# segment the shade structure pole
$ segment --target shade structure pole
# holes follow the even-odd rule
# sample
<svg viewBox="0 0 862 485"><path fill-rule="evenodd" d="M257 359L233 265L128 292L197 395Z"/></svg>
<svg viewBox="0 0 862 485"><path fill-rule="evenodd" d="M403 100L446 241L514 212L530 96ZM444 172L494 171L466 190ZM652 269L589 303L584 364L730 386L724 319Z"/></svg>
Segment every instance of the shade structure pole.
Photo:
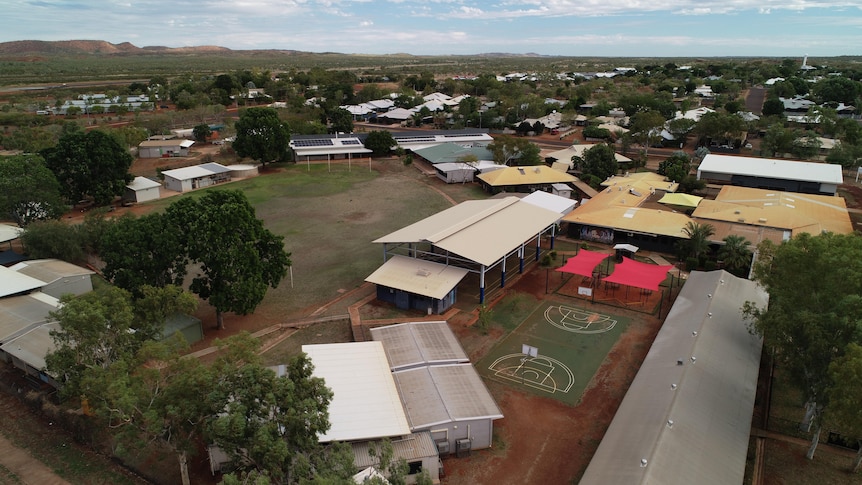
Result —
<svg viewBox="0 0 862 485"><path fill-rule="evenodd" d="M331 172L331 155L329 154L327 154L328 167L328 171Z"/></svg>
<svg viewBox="0 0 862 485"><path fill-rule="evenodd" d="M387 248L386 243L383 243L383 260L384 264L386 262Z"/></svg>
<svg viewBox="0 0 862 485"><path fill-rule="evenodd" d="M519 248L518 254L519 260L519 274L523 274L524 270L525 258L525 248L523 243L522 243Z"/></svg>
<svg viewBox="0 0 862 485"><path fill-rule="evenodd" d="M506 257L504 256L502 260L501 267L501 288L505 287L506 273Z"/></svg>
<svg viewBox="0 0 862 485"><path fill-rule="evenodd" d="M539 261L540 251L541 238L541 234L540 232L537 236L536 250L535 255L535 261Z"/></svg>
<svg viewBox="0 0 862 485"><path fill-rule="evenodd" d="M352 154L348 153L348 161L349 171L351 171L351 166Z"/></svg>
<svg viewBox="0 0 862 485"><path fill-rule="evenodd" d="M553 224L551 228L550 248L552 250L554 249L555 239L555 234L556 224Z"/></svg>
<svg viewBox="0 0 862 485"><path fill-rule="evenodd" d="M485 272L486 268L483 264L480 269L480 288L479 303L482 304L484 303L485 291Z"/></svg>

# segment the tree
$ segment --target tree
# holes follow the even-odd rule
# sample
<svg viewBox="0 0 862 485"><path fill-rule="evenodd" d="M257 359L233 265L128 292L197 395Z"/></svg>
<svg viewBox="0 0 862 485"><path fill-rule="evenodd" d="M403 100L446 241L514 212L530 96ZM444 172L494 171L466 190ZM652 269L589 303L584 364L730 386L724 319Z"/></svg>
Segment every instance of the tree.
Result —
<svg viewBox="0 0 862 485"><path fill-rule="evenodd" d="M375 156L383 156L388 155L397 144L395 140L389 131L373 130L367 136L364 146L372 151Z"/></svg>
<svg viewBox="0 0 862 485"><path fill-rule="evenodd" d="M746 129L744 120L739 116L735 114L716 112L709 112L702 117L693 130L704 139L718 143L725 143L730 144L739 139Z"/></svg>
<svg viewBox="0 0 862 485"><path fill-rule="evenodd" d="M57 380L61 383L61 395L65 398L76 398L86 393L87 389L82 384L85 372L90 369L107 369L110 365L124 357L133 355L140 347L142 339L133 332L134 314L129 293L121 289L109 286L77 297L68 295L61 298L62 307L49 315L59 324L59 329L50 331L56 350L48 354L45 359L48 371L57 376Z"/></svg>
<svg viewBox="0 0 862 485"><path fill-rule="evenodd" d="M283 237L275 235L265 228L262 221L256 218L254 209L242 191L213 190L198 199L184 198L168 207L165 214L175 225L184 231L182 239L186 243L190 260L198 264L198 272L191 281L190 289L215 307L219 329L224 328L223 313L229 311L244 315L252 312L265 296L267 287L276 287L285 275L290 262L288 253L284 250Z"/></svg>
<svg viewBox="0 0 862 485"><path fill-rule="evenodd" d="M779 116L783 115L784 111L784 104L781 100L776 97L769 97L764 103L762 109L762 114L765 116Z"/></svg>
<svg viewBox="0 0 862 485"><path fill-rule="evenodd" d="M193 296L176 287L145 289L143 299L134 300L129 292L113 286L107 286L80 296L67 295L61 298L62 307L49 315L57 322L59 328L50 332L56 348L45 357L48 370L58 376L58 381L62 384L61 395L64 399L76 398L89 393L87 373L92 370L104 371L120 360L133 357L146 341L161 338L166 316L179 312L193 312L197 304Z"/></svg>
<svg viewBox="0 0 862 485"><path fill-rule="evenodd" d="M776 360L800 390L807 407L807 420L815 429L807 457L812 459L818 442L823 417L829 408L830 365L842 357L849 342L860 343L860 317L862 310L862 240L855 234L839 235L828 233L815 236L803 233L777 246L769 242L763 242L758 247L758 259L754 268L754 278L769 294L768 308L761 308L747 302L743 311L753 319L753 329L764 338L764 346L774 349Z"/></svg>
<svg viewBox="0 0 862 485"><path fill-rule="evenodd" d="M510 165L510 164L524 166L542 164L539 146L526 139L504 135L496 138L494 142L488 144L487 149L492 152L495 164Z"/></svg>
<svg viewBox="0 0 862 485"><path fill-rule="evenodd" d="M7 157L0 157L0 212L10 218L23 227L35 221L55 219L61 217L66 208L61 195L61 187L55 176L46 166L43 159L37 155L30 154Z"/></svg>
<svg viewBox="0 0 862 485"><path fill-rule="evenodd" d="M655 111L643 111L634 114L630 128L632 135L644 148L644 156L648 157L649 148L661 141L661 131L666 119L660 113Z"/></svg>
<svg viewBox="0 0 862 485"><path fill-rule="evenodd" d="M795 157L807 160L815 157L818 153L822 144L817 133L813 131L806 131L793 141L791 148L791 152Z"/></svg>
<svg viewBox="0 0 862 485"><path fill-rule="evenodd" d="M206 396L211 394L215 380L210 369L195 358L185 358L181 352L186 344L182 340L172 339L166 342L146 342L135 354L120 359L104 369L97 368L86 371L83 379L88 405L118 439L121 447L131 451L139 451L152 443L158 443L177 455L183 485L189 485L188 458L196 453L204 422L220 410Z"/></svg>
<svg viewBox="0 0 862 485"><path fill-rule="evenodd" d="M347 110L342 108L338 108L331 111L328 116L328 124L330 133L352 133L354 128L352 114Z"/></svg>
<svg viewBox="0 0 862 485"><path fill-rule="evenodd" d="M744 236L734 235L728 235L723 240L724 244L719 250L718 255L718 259L722 260L727 270L733 274L744 278L748 276L748 271L752 256L752 252L750 248L751 244Z"/></svg>
<svg viewBox="0 0 862 485"><path fill-rule="evenodd" d="M678 183L688 176L691 169L691 160L689 155L684 152L680 151L674 153L667 159L659 163L657 174L664 175L670 180Z"/></svg>
<svg viewBox="0 0 862 485"><path fill-rule="evenodd" d="M700 224L690 220L682 230L689 239L683 243L688 257L692 257L700 261L701 257L709 250L709 237L715 233L714 227L708 223Z"/></svg>
<svg viewBox="0 0 862 485"><path fill-rule="evenodd" d="M102 131L93 130L88 132L78 131L68 132L61 136L57 145L42 152L46 165L55 175L63 188L64 194L70 202L76 202L89 195L98 206L110 203L115 197L123 194L126 186L134 178L128 172L133 160L127 149L117 142L115 138Z"/></svg>
<svg viewBox="0 0 862 485"><path fill-rule="evenodd" d="M227 353L212 367L218 379L210 398L224 407L207 422L208 436L231 458L234 464L246 469L252 469L276 483L294 483L310 472L306 456L319 450L318 435L330 429L328 406L333 396L322 379L312 375L313 365L305 354L294 356L287 365L284 376L276 376L275 372L260 365L257 356L241 350L250 344L232 342Z"/></svg>
<svg viewBox="0 0 862 485"><path fill-rule="evenodd" d="M188 260L188 251L181 231L165 214L153 213L138 218L132 215L125 215L111 224L101 238L100 256L105 263L103 273L106 278L116 285L133 293L137 293L139 289L145 285L164 286L170 284L181 285L185 277Z"/></svg>
<svg viewBox="0 0 862 485"><path fill-rule="evenodd" d="M851 473L858 473L862 464L862 413L860 413L860 403L862 403L862 346L856 343L850 342L847 347L844 355L831 362L829 366L829 373L831 385L828 391L830 406L828 417L828 421L837 426L845 436L855 437L859 447L851 469Z"/></svg>
<svg viewBox="0 0 862 485"><path fill-rule="evenodd" d="M795 137L793 130L786 129L780 124L772 124L767 130L763 138L761 145L761 151L763 156L774 156L786 153L791 151Z"/></svg>
<svg viewBox="0 0 862 485"><path fill-rule="evenodd" d="M206 142L208 138L212 135L212 131L209 126L209 125L205 123L197 124L193 129L193 136L196 141L202 143Z"/></svg>
<svg viewBox="0 0 862 485"><path fill-rule="evenodd" d="M35 222L27 226L20 238L25 251L31 258L55 258L70 262L79 262L85 260L82 237L77 227L58 220Z"/></svg>
<svg viewBox="0 0 862 485"><path fill-rule="evenodd" d="M584 151L582 169L583 173L594 177L601 182L616 174L619 169L614 150L612 146L607 144L598 144Z"/></svg>
<svg viewBox="0 0 862 485"><path fill-rule="evenodd" d="M288 157L288 145L290 138L290 133L287 123L281 121L276 110L272 108L260 107L255 107L244 110L235 124L236 138L232 145L237 154L242 157L248 157L258 161L263 165L275 161L286 161Z"/></svg>

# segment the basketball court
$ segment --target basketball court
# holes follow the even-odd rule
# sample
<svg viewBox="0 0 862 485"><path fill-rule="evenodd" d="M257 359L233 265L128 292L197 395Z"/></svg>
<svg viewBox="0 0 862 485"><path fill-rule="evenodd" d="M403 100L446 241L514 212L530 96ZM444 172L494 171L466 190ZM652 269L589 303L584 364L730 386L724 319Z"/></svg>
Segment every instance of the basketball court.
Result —
<svg viewBox="0 0 862 485"><path fill-rule="evenodd" d="M629 319L609 314L606 307L598 307L596 311L575 301L571 303L545 300L537 303L536 307L518 327L495 346L475 367L486 377L540 396L552 397L573 406L579 401L586 387L612 347L629 323Z"/></svg>

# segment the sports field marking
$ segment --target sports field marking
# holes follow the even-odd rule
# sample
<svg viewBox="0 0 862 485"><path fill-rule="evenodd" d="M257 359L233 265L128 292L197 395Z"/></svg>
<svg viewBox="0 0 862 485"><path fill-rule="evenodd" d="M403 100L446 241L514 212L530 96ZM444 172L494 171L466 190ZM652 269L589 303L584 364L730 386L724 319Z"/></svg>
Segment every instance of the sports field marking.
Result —
<svg viewBox="0 0 862 485"><path fill-rule="evenodd" d="M558 393L568 393L574 384L574 374L566 365L555 359L541 355L535 358L527 357L523 354L508 354L495 360L489 367L495 377L528 386L551 394Z"/></svg>
<svg viewBox="0 0 862 485"><path fill-rule="evenodd" d="M575 333L586 334L595 334L607 332L614 328L618 321L610 316L572 307L550 305L544 312L545 320L552 325L563 330Z"/></svg>

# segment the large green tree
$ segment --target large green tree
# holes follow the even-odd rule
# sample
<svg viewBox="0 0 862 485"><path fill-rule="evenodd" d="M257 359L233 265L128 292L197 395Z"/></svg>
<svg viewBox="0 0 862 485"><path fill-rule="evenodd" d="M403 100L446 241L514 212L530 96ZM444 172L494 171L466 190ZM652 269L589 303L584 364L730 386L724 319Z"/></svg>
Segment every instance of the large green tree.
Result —
<svg viewBox="0 0 862 485"><path fill-rule="evenodd" d="M688 239L682 243L687 257L690 257L699 260L708 252L710 243L709 239L715 232L714 227L707 223L700 224L690 220L682 230Z"/></svg>
<svg viewBox="0 0 862 485"><path fill-rule="evenodd" d="M224 328L223 317L224 312L232 312L243 315L251 313L262 300L268 287L277 287L285 275L290 264L289 253L285 251L282 237L275 235L265 228L262 221L256 218L255 210L241 191L212 190L198 199L184 198L168 207L165 214L175 225L185 231L182 240L186 242L189 259L196 264L196 271L189 288L211 304L216 310L218 328Z"/></svg>
<svg viewBox="0 0 862 485"><path fill-rule="evenodd" d="M723 261L727 270L733 274L745 278L748 276L748 270L750 266L752 256L751 243L744 236L736 235L728 235L723 240L723 244L718 252L718 258Z"/></svg>
<svg viewBox="0 0 862 485"><path fill-rule="evenodd" d="M290 138L290 131L286 122L280 121L276 109L265 107L254 107L242 111L239 119L235 124L236 138L232 145L237 154L242 157L248 157L265 164L271 162L288 160L288 150Z"/></svg>
<svg viewBox="0 0 862 485"><path fill-rule="evenodd" d="M101 238L99 255L105 263L103 274L114 284L135 294L143 285L163 286L170 284L181 285L185 277L188 260L187 244L184 234L176 224L172 224L169 217L160 213L154 213L143 216L125 215L109 226Z"/></svg>
<svg viewBox="0 0 862 485"><path fill-rule="evenodd" d="M828 391L830 406L827 418L829 422L837 427L844 436L855 437L859 447L851 469L852 473L857 473L862 465L862 406L859 405L862 401L862 345L850 342L847 347L843 356L830 363L829 370L831 385Z"/></svg>
<svg viewBox="0 0 862 485"><path fill-rule="evenodd" d="M90 196L97 205L105 205L111 203L114 198L123 194L126 186L134 178L129 172L133 159L126 148L121 145L113 136L98 130L86 131L71 131L62 135L57 145L42 152L47 167L54 173L64 190L64 194L70 202L74 202Z"/></svg>
<svg viewBox="0 0 862 485"><path fill-rule="evenodd" d="M665 123L665 119L663 115L656 111L642 111L632 115L632 123L630 127L630 132L633 138L641 144L644 150L644 157L648 157L649 148L661 141L661 132Z"/></svg>
<svg viewBox="0 0 862 485"><path fill-rule="evenodd" d="M330 133L352 133L354 128L352 114L347 110L340 107L329 112L327 118Z"/></svg>
<svg viewBox="0 0 862 485"><path fill-rule="evenodd" d="M597 144L596 145L584 151L582 160L572 159L581 169L582 173L590 178L590 184L597 188L603 181L617 173L619 168L614 149L610 144Z"/></svg>
<svg viewBox="0 0 862 485"><path fill-rule="evenodd" d="M388 155L397 144L391 133L389 131L381 130L374 130L368 134L364 144L366 148L371 150L375 156L381 156Z"/></svg>
<svg viewBox="0 0 862 485"><path fill-rule="evenodd" d="M249 343L231 344L227 353L212 367L219 380L210 397L224 406L207 423L208 437L230 457L236 466L257 471L274 483L295 483L313 477L313 467L309 466L310 455L321 452L318 435L330 429L328 409L332 394L322 379L312 375L313 366L305 353L293 357L285 367L284 375L278 377L273 370L261 366L258 358L241 350ZM242 353L243 358L237 358L238 351Z"/></svg>
<svg viewBox="0 0 862 485"><path fill-rule="evenodd" d="M490 143L487 148L493 155L495 164L508 165L528 166L541 164L540 149L537 145L524 138L504 135L496 138L494 142Z"/></svg>
<svg viewBox="0 0 862 485"><path fill-rule="evenodd" d="M813 457L819 438L823 415L829 408L830 365L842 357L849 342L862 342L862 238L855 234L838 235L830 233L813 236L803 233L777 246L769 242L763 242L758 247L759 257L754 269L754 279L762 285L770 296L768 308L759 308L747 302L745 312L754 318L753 329L764 338L765 346L774 350L778 363L798 387L807 404L807 418L814 427L811 446L807 455L809 459Z"/></svg>
<svg viewBox="0 0 862 485"><path fill-rule="evenodd" d="M54 174L46 166L43 159L37 155L31 154L8 157L0 157L0 213L11 218L21 226L25 226L34 221L42 220L57 219L63 214L67 207L62 199L61 187Z"/></svg>

